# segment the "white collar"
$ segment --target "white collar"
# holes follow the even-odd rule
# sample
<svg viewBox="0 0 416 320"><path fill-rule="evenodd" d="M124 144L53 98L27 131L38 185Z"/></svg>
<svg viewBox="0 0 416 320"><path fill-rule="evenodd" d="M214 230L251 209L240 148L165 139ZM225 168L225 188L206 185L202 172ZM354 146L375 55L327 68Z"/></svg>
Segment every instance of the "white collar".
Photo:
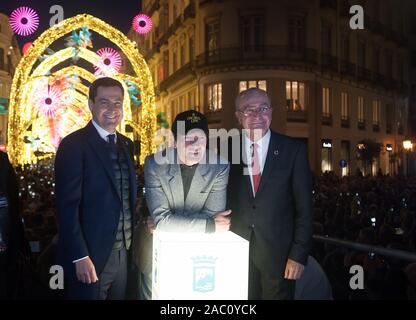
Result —
<svg viewBox="0 0 416 320"><path fill-rule="evenodd" d="M108 141L108 135L113 134L115 134L115 144L117 141L117 135L115 130L113 133L111 133L104 129L100 126L92 119L92 123L95 128L102 139L104 139L107 143Z"/></svg>
<svg viewBox="0 0 416 320"><path fill-rule="evenodd" d="M262 147L268 147L270 140L271 136L271 132L269 128L268 130L264 136L260 139L255 142L248 138L248 136L244 134L246 149L250 149L252 144L255 143L262 149L264 148Z"/></svg>

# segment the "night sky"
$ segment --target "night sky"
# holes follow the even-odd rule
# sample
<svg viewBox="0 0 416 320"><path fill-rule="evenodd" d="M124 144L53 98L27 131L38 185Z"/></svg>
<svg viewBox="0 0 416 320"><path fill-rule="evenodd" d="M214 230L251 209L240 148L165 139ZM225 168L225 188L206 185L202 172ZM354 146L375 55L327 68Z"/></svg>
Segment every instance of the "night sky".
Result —
<svg viewBox="0 0 416 320"><path fill-rule="evenodd" d="M49 21L53 15L48 12L52 5L61 5L64 10L64 19L83 13L87 13L97 17L103 20L126 34L130 29L133 17L141 11L141 0L117 0L113 1L103 0L0 0L0 12L4 13L8 15L16 8L22 6L27 6L32 8L37 11L40 19L40 24L38 29L34 34L24 37L16 35L16 37L21 48L26 42L33 41L44 31L49 28Z"/></svg>

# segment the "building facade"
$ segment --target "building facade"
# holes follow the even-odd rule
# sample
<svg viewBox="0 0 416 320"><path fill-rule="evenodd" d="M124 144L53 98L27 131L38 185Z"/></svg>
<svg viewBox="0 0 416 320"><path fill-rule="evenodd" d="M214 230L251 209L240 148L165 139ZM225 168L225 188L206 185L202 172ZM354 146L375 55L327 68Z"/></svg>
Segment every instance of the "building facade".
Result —
<svg viewBox="0 0 416 320"><path fill-rule="evenodd" d="M345 0L287 0L265 1L227 0L222 1L182 0L178 1L156 0L143 0L142 11L152 17L153 30L144 37L131 30L129 37L137 42L150 67L155 86L157 110L165 113L170 124L177 113L192 108L204 113L209 117L210 128L236 128L234 99L241 90L255 86L266 90L271 97L273 108L272 129L304 141L308 146L311 167L315 173L333 171L339 175L353 173L359 168L365 173L376 174L380 168L383 173L393 174L407 171L402 141L407 138L409 105L410 53L407 36L409 19L407 7L411 1L402 1L399 7L395 1L353 1L364 8L364 30L353 30L350 26L350 2ZM364 139L381 144L380 152L369 165L357 158L359 148L367 148Z"/></svg>
<svg viewBox="0 0 416 320"><path fill-rule="evenodd" d="M8 17L4 14L0 13L0 145L4 145L7 144L7 125L8 113L9 99L11 87L14 71L21 57L20 50L15 37L10 27Z"/></svg>

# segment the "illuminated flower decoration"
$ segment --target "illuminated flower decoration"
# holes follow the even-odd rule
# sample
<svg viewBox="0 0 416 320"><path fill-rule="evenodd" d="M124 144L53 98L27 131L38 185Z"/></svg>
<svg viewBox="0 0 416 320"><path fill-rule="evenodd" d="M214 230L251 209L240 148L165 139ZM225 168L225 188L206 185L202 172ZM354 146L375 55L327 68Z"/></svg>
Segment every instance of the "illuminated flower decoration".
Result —
<svg viewBox="0 0 416 320"><path fill-rule="evenodd" d="M27 51L28 51L32 44L32 42L28 42L24 44L22 48L23 55L24 53L25 55Z"/></svg>
<svg viewBox="0 0 416 320"><path fill-rule="evenodd" d="M43 54L38 58L40 62L41 62L55 54L55 53L52 49L48 48L47 48Z"/></svg>
<svg viewBox="0 0 416 320"><path fill-rule="evenodd" d="M10 25L14 33L22 36L26 36L31 34L35 32L39 25L39 19L38 15L34 9L27 7L19 7L12 12L10 16Z"/></svg>
<svg viewBox="0 0 416 320"><path fill-rule="evenodd" d="M130 81L125 81L129 95L132 101L133 106L136 107L140 105L141 104L141 100L137 97L140 95L140 91L136 85Z"/></svg>
<svg viewBox="0 0 416 320"><path fill-rule="evenodd" d="M121 55L115 50L111 48L103 48L99 50L98 49L97 53L100 57L100 60L98 64L94 65L94 69L96 70L95 75L99 76L100 75L110 75L119 72L121 67L122 61Z"/></svg>
<svg viewBox="0 0 416 320"><path fill-rule="evenodd" d="M133 18L133 28L137 33L142 34L146 34L151 31L152 27L152 21L150 17L144 14L139 14Z"/></svg>
<svg viewBox="0 0 416 320"><path fill-rule="evenodd" d="M51 118L55 116L56 112L62 104L62 95L60 91L56 88L54 87L50 87L47 93L41 97L39 108L42 113L45 117Z"/></svg>
<svg viewBox="0 0 416 320"><path fill-rule="evenodd" d="M53 78L52 76L49 84L53 87L57 89L61 92L65 90L67 88L68 84L68 80L66 76L54 76Z"/></svg>
<svg viewBox="0 0 416 320"><path fill-rule="evenodd" d="M91 48L93 47L91 34L88 28L84 27L79 31L79 34L75 31L73 31L70 36L66 38L66 44L65 42L66 47L72 47L73 52L72 53L73 57L72 58L73 62L77 62L79 58L78 55L80 50L78 49L82 48L86 48L90 47Z"/></svg>

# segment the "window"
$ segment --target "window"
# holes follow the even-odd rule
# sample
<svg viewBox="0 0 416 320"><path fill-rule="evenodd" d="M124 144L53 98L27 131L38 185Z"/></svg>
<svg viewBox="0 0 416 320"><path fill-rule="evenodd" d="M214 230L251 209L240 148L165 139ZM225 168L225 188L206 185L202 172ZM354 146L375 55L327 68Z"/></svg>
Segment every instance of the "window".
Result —
<svg viewBox="0 0 416 320"><path fill-rule="evenodd" d="M364 102L364 98L361 96L359 96L357 101L358 113L358 122L360 123L364 123L365 121L365 115Z"/></svg>
<svg viewBox="0 0 416 320"><path fill-rule="evenodd" d="M348 62L350 61L350 46L349 35L347 34L342 34L341 37L341 60Z"/></svg>
<svg viewBox="0 0 416 320"><path fill-rule="evenodd" d="M239 82L239 92L243 91L249 88L255 87L265 91L267 91L267 81L265 80L251 80L245 81L245 80Z"/></svg>
<svg viewBox="0 0 416 320"><path fill-rule="evenodd" d="M322 111L323 117L330 117L331 113L331 105L330 107L331 99L331 95L330 88L324 87L323 86L322 95Z"/></svg>
<svg viewBox="0 0 416 320"><path fill-rule="evenodd" d="M373 100L372 106L373 116L373 125L375 125L379 126L380 124L380 119L381 105L380 100Z"/></svg>
<svg viewBox="0 0 416 320"><path fill-rule="evenodd" d="M189 60L192 61L194 60L195 48L194 49L195 44L194 39L194 35L191 35L189 38Z"/></svg>
<svg viewBox="0 0 416 320"><path fill-rule="evenodd" d="M344 92L343 92L341 94L341 120L347 120L349 119L348 108L348 93Z"/></svg>
<svg viewBox="0 0 416 320"><path fill-rule="evenodd" d="M179 108L178 112L181 112L187 109L186 105L185 104L186 98L185 100L185 95L181 95L179 98Z"/></svg>
<svg viewBox="0 0 416 320"><path fill-rule="evenodd" d="M4 70L5 66L4 65L4 49L0 47L0 70Z"/></svg>
<svg viewBox="0 0 416 320"><path fill-rule="evenodd" d="M398 64L398 78L401 83L404 79L404 64L403 59L399 59Z"/></svg>
<svg viewBox="0 0 416 320"><path fill-rule="evenodd" d="M219 21L215 21L206 25L206 47L210 55L215 53L215 52L219 47L219 34L220 26Z"/></svg>
<svg viewBox="0 0 416 320"><path fill-rule="evenodd" d="M166 79L169 74L169 52L167 49L163 54L163 77L162 75L161 80Z"/></svg>
<svg viewBox="0 0 416 320"><path fill-rule="evenodd" d="M386 53L386 72L387 77L391 79L393 75L393 57L391 51L387 50Z"/></svg>
<svg viewBox="0 0 416 320"><path fill-rule="evenodd" d="M381 70L380 66L381 56L381 51L379 47L376 47L374 50L374 61L373 59L374 64L373 68L376 73L380 74L380 70Z"/></svg>
<svg viewBox="0 0 416 320"><path fill-rule="evenodd" d="M388 104L386 106L386 133L391 134L392 132L393 122L394 116L394 112L393 105L389 104Z"/></svg>
<svg viewBox="0 0 416 320"><path fill-rule="evenodd" d="M180 48L179 67L183 66L184 65L186 60L185 53L186 47L185 42L185 38L184 34L181 38L180 44Z"/></svg>
<svg viewBox="0 0 416 320"><path fill-rule="evenodd" d="M172 72L175 72L177 70L178 66L177 61L178 57L177 50L177 45L175 44L172 50L172 68L173 68Z"/></svg>
<svg viewBox="0 0 416 320"><path fill-rule="evenodd" d="M195 97L195 91L193 90L188 92L188 109L194 109L196 108Z"/></svg>
<svg viewBox="0 0 416 320"><path fill-rule="evenodd" d="M178 110L178 103L177 99L175 99L171 101L171 119L174 119L177 114L179 113Z"/></svg>
<svg viewBox="0 0 416 320"><path fill-rule="evenodd" d="M263 46L264 42L264 16L242 16L241 19L241 42L242 48L246 51L257 51L261 50L261 46Z"/></svg>
<svg viewBox="0 0 416 320"><path fill-rule="evenodd" d="M217 83L215 84L211 84L207 86L207 104L209 111L216 111L222 109L222 85L221 83Z"/></svg>
<svg viewBox="0 0 416 320"><path fill-rule="evenodd" d="M341 170L342 177L343 176L345 176L349 174L350 153L350 142L348 141L341 141L341 160L345 160L346 162L346 166L343 166Z"/></svg>
<svg viewBox="0 0 416 320"><path fill-rule="evenodd" d="M172 13L173 14L172 18L172 22L175 21L176 18L178 13L177 6L174 2L173 4Z"/></svg>
<svg viewBox="0 0 416 320"><path fill-rule="evenodd" d="M323 22L322 21L321 38L321 49L323 54L327 55L331 55L332 49L332 35L331 26L329 23Z"/></svg>
<svg viewBox="0 0 416 320"><path fill-rule="evenodd" d="M288 30L289 48L291 52L299 52L304 50L306 46L305 27L305 17L300 15L289 15L288 25L289 23Z"/></svg>
<svg viewBox="0 0 416 320"><path fill-rule="evenodd" d="M322 140L321 157L321 169L323 173L327 171L332 171L332 140L324 139L326 140Z"/></svg>
<svg viewBox="0 0 416 320"><path fill-rule="evenodd" d="M306 109L305 98L305 84L304 82L292 81L286 81L286 98L287 110L294 111L305 111Z"/></svg>
<svg viewBox="0 0 416 320"><path fill-rule="evenodd" d="M357 47L357 59L358 67L365 68L366 66L366 49L365 44L363 41L359 41Z"/></svg>

